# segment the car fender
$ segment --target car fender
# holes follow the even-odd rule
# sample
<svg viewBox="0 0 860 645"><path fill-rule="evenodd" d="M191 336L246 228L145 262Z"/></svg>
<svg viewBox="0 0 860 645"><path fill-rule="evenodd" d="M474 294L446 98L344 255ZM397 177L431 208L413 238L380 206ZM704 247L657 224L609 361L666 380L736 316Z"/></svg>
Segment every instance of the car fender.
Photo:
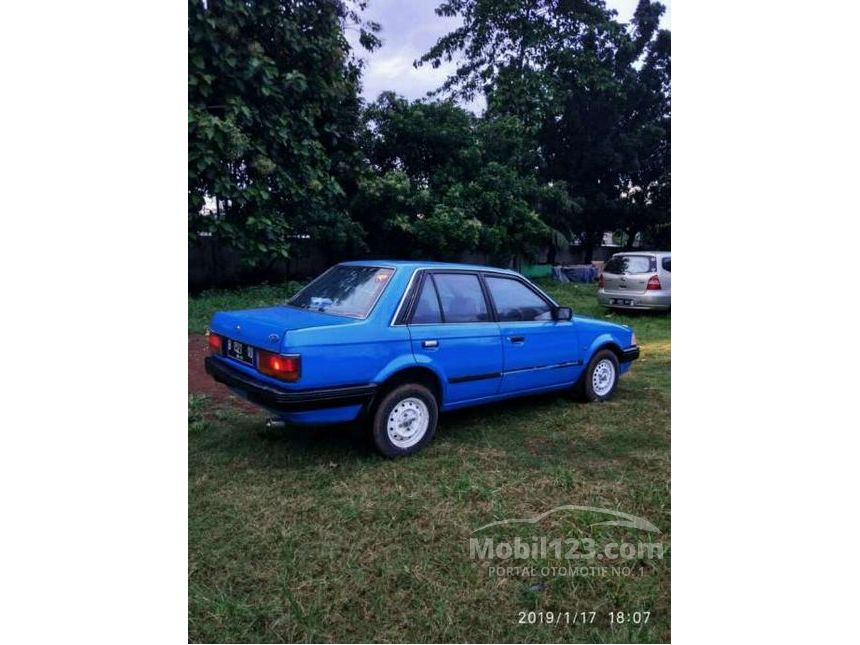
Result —
<svg viewBox="0 0 860 645"><path fill-rule="evenodd" d="M407 369L419 367L427 369L433 373L437 378L439 382L444 401L447 395L447 379L444 371L438 363L429 360L425 357L421 356L417 357L411 353L399 356L387 364L383 369L379 371L373 383L381 384L398 373Z"/></svg>
<svg viewBox="0 0 860 645"><path fill-rule="evenodd" d="M596 336L590 343L585 352L584 364L587 364L598 350L605 346L610 345L616 353L621 351L621 345L616 337L609 333L603 333Z"/></svg>
<svg viewBox="0 0 860 645"><path fill-rule="evenodd" d="M416 360L416 358L411 352L408 354L403 354L397 357L384 366L376 375L374 382L378 384L382 383L401 371L411 368L419 367L426 368L433 372L443 386L443 393L446 382L444 373L437 364L426 360Z"/></svg>

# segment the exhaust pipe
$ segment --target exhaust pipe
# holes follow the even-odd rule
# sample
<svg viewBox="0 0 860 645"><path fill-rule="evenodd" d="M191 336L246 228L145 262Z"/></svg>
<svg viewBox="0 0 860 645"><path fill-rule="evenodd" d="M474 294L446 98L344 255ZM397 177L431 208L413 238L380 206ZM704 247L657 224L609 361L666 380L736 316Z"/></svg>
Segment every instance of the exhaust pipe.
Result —
<svg viewBox="0 0 860 645"><path fill-rule="evenodd" d="M283 430L286 426L286 422L282 419L272 417L274 418L269 418L266 422L266 430Z"/></svg>

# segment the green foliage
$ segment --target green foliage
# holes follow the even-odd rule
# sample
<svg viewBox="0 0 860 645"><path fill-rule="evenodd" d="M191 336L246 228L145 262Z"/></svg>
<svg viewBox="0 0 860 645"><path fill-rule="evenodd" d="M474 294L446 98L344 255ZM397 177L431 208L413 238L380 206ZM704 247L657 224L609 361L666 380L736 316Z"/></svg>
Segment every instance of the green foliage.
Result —
<svg viewBox="0 0 860 645"><path fill-rule="evenodd" d="M440 39L417 63L436 66L462 52L464 60L439 90L469 99L481 91L488 98L487 121L517 116L532 148L517 150L513 160L531 159L546 182L563 182L575 207L554 213L551 225L558 230L584 234L585 245L593 245L606 230L623 229L630 239L637 233L667 229L669 220L670 32L658 29L664 6L656 2L640 0L630 24L621 24L603 0L447 0L436 10L439 15L462 17L463 25Z"/></svg>
<svg viewBox="0 0 860 645"><path fill-rule="evenodd" d="M365 111L365 126L362 144L370 167L361 182L352 210L354 216L367 232L369 241L385 255L455 259L464 252L481 251L506 264L514 255L532 255L550 237L550 229L540 216L539 210L553 201L545 199L553 188L542 184L534 171L534 159L519 121L512 117L495 120L479 119L449 101L408 101L391 93L385 93Z"/></svg>
<svg viewBox="0 0 860 645"><path fill-rule="evenodd" d="M328 262L359 255L456 259L469 252L483 253L502 265L517 259L554 261L555 251L579 237L589 250L608 229L630 243L638 233L653 245L670 246L670 33L658 27L664 8L658 2L640 0L631 23L622 25L602 0L446 0L436 13L461 17L463 25L441 38L417 63L437 66L456 55L462 62L440 90L452 94L451 100L409 101L389 91L365 107L358 98L361 67L343 35L346 28L358 28L362 47L377 48L379 24L361 20L366 0L209 0L189 0L189 234L214 236L214 248L233 247L247 267L262 275L277 261L296 256L298 240L320 251ZM487 98L487 110L480 118L458 106L452 98L470 98L479 92ZM205 202L215 212L200 214Z"/></svg>
<svg viewBox="0 0 860 645"><path fill-rule="evenodd" d="M358 81L360 72L342 32L342 24L357 23L362 27L362 40L368 48L380 44L372 32L380 26L361 23L356 11L343 1L328 0L309 3L296 0L189 0L189 234L206 232L239 249L248 266L263 264L291 255L291 240L307 235L335 249L358 231L347 214L347 192L353 188L358 161L355 134L359 119ZM215 200L216 213L200 215L205 196Z"/></svg>

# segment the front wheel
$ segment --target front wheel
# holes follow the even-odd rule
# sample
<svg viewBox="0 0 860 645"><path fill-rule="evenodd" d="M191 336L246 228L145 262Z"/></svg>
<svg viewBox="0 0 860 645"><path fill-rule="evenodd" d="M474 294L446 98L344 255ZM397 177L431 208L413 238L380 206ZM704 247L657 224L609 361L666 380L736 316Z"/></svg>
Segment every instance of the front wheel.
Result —
<svg viewBox="0 0 860 645"><path fill-rule="evenodd" d="M431 441L435 433L438 419L438 404L430 390L420 384L404 384L387 393L377 406L373 416L371 429L373 441L377 450L386 457L397 457L412 454L420 450Z"/></svg>
<svg viewBox="0 0 860 645"><path fill-rule="evenodd" d="M618 377L618 358L611 350L600 350L593 356L586 369L582 388L586 399L590 401L604 401L611 397L617 387Z"/></svg>

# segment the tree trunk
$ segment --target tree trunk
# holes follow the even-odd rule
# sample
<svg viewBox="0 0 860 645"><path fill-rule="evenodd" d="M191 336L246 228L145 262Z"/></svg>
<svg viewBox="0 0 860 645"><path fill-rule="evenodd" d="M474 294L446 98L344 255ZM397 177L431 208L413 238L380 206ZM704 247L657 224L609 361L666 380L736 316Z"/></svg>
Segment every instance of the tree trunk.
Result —
<svg viewBox="0 0 860 645"><path fill-rule="evenodd" d="M637 233L636 229L629 229L625 231L628 236L624 246L624 250L632 250L635 239Z"/></svg>
<svg viewBox="0 0 860 645"><path fill-rule="evenodd" d="M592 260L593 260L594 244L593 236L591 234L587 234L584 239L583 244L583 264L591 264Z"/></svg>
<svg viewBox="0 0 860 645"><path fill-rule="evenodd" d="M547 255L547 263L555 267L556 262L557 250L556 245L555 234L550 235L550 241L548 250Z"/></svg>

